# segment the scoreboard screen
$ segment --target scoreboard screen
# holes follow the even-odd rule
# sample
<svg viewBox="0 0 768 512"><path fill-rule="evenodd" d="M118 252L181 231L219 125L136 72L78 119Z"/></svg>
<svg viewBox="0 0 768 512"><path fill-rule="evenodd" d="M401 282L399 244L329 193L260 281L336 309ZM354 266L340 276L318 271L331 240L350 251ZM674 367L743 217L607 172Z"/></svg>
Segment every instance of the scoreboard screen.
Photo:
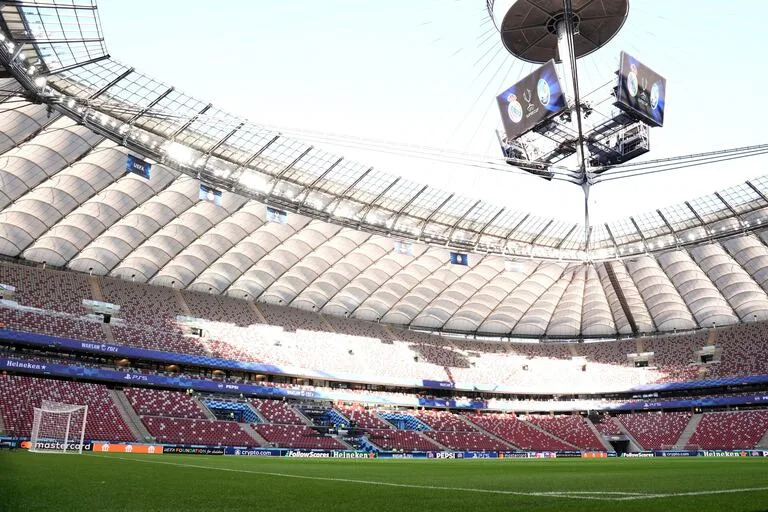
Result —
<svg viewBox="0 0 768 512"><path fill-rule="evenodd" d="M638 117L649 125L657 127L663 126L666 89L666 79L655 72L625 52L621 52L621 59L616 106L629 113Z"/></svg>
<svg viewBox="0 0 768 512"><path fill-rule="evenodd" d="M543 121L558 114L567 108L567 102L555 68L554 60L550 60L496 97L506 135L511 141L531 130Z"/></svg>

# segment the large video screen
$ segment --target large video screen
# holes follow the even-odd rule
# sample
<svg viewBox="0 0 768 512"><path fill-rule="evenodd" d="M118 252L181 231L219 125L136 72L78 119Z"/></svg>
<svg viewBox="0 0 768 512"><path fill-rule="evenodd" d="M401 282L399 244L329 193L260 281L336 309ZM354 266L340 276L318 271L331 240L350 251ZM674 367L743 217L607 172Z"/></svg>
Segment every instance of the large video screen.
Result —
<svg viewBox="0 0 768 512"><path fill-rule="evenodd" d="M623 110L636 115L652 126L662 126L664 119L666 84L666 79L638 61L633 57L625 52L621 52L621 61L619 73L619 80L616 105Z"/></svg>
<svg viewBox="0 0 768 512"><path fill-rule="evenodd" d="M497 100L506 134L509 139L514 139L529 131L544 120L556 115L566 109L567 105L565 96L555 68L554 60L551 60L497 96Z"/></svg>

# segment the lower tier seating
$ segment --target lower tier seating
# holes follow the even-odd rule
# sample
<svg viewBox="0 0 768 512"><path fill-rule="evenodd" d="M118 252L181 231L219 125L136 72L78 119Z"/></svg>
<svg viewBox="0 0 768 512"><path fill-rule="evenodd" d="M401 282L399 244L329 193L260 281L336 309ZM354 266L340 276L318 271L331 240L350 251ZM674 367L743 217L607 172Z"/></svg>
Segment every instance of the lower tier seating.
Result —
<svg viewBox="0 0 768 512"><path fill-rule="evenodd" d="M0 375L0 411L7 433L19 436L29 436L32 428L33 418L33 409L40 406L43 400L50 400L69 404L88 405L88 410L85 434L85 439L95 441L132 441L136 440L122 418L107 388L103 385L10 375Z"/></svg>
<svg viewBox="0 0 768 512"><path fill-rule="evenodd" d="M227 445L246 446L259 446L258 442L245 432L238 423L226 421L160 417L156 416L142 416L141 419L149 432L159 443L183 444Z"/></svg>
<svg viewBox="0 0 768 512"><path fill-rule="evenodd" d="M275 446L284 448L317 449L344 450L348 448L334 438L322 435L308 426L302 425L275 425L253 424L253 428L266 440Z"/></svg>
<svg viewBox="0 0 768 512"><path fill-rule="evenodd" d="M738 412L719 412L705 413L687 445L708 449L746 449L755 448L758 443L768 430L768 411L742 411Z"/></svg>
<svg viewBox="0 0 768 512"><path fill-rule="evenodd" d="M181 392L140 388L126 388L124 392L134 410L141 415L147 415L185 418L200 419L205 419L206 417L196 401L190 396Z"/></svg>
<svg viewBox="0 0 768 512"><path fill-rule="evenodd" d="M530 416L530 421L558 437L584 450L600 450L604 449L602 442L598 439L586 423L587 419L580 416L572 415L558 415L556 416Z"/></svg>
<svg viewBox="0 0 768 512"><path fill-rule="evenodd" d="M524 450L555 451L559 450L566 451L572 451L576 448L532 426L525 421L517 418L513 415L503 414L475 414L468 417L471 421L500 438Z"/></svg>
<svg viewBox="0 0 768 512"><path fill-rule="evenodd" d="M408 451L432 451L441 449L437 445L413 431L389 429L371 429L367 431L369 440L377 446L385 450Z"/></svg>
<svg viewBox="0 0 768 512"><path fill-rule="evenodd" d="M648 450L670 448L676 444L691 417L691 412L669 412L665 413L653 412L642 412L644 413L624 414L616 416L624 425L629 433L639 442L643 449Z"/></svg>

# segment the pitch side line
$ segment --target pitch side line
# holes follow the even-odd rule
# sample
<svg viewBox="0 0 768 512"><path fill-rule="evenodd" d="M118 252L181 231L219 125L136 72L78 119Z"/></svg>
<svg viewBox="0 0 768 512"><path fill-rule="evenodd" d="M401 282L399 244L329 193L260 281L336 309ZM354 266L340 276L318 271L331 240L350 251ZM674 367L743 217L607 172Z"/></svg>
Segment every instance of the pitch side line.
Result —
<svg viewBox="0 0 768 512"><path fill-rule="evenodd" d="M759 487L671 493L662 493L642 494L633 492L601 491L552 491L532 492L443 486L424 485L340 478L290 474L286 473L230 468L226 468L184 463L111 456L96 454L88 454L94 457L152 464L166 465L219 471L298 479L383 486L388 487L451 491L504 495L509 495L604 501L620 501L653 499L674 497L697 496L751 492L768 491L768 487Z"/></svg>

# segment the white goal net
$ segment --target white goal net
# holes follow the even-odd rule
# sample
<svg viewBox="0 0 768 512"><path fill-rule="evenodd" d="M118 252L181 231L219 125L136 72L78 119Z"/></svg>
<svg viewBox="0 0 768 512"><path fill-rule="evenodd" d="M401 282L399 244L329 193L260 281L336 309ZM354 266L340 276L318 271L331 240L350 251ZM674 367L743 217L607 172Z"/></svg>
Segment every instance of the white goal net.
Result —
<svg viewBox="0 0 768 512"><path fill-rule="evenodd" d="M43 400L41 406L34 408L34 420L31 434L29 451L39 453L82 453L84 435L87 417L87 405L75 405Z"/></svg>

